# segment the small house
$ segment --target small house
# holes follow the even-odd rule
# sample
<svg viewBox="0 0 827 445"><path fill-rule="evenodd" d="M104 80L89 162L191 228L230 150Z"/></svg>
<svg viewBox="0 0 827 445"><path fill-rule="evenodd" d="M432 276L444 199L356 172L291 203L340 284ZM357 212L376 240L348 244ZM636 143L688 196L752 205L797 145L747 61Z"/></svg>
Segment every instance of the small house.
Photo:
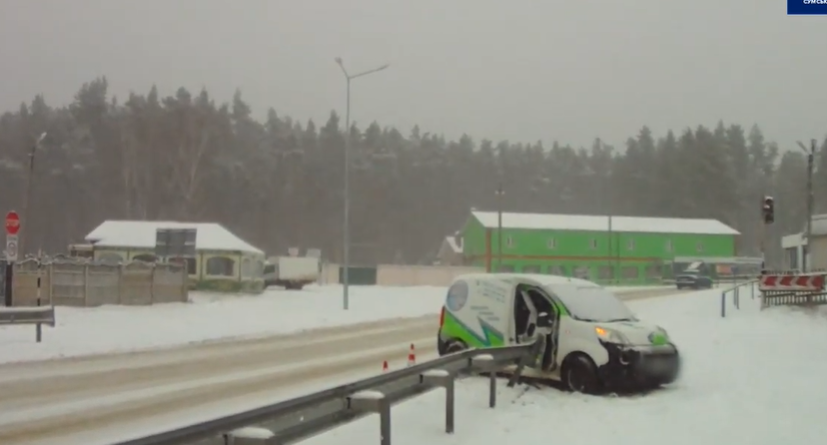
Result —
<svg viewBox="0 0 827 445"><path fill-rule="evenodd" d="M126 262L135 261L154 262L158 260L155 256L156 233L158 229L196 229L195 257L169 258L170 262L186 263L191 289L230 292L261 293L264 288L263 272L265 256L263 251L246 242L218 223L193 223L158 221L122 221L110 220L102 223L85 237L86 242L93 246L93 256L96 261L111 262Z"/></svg>

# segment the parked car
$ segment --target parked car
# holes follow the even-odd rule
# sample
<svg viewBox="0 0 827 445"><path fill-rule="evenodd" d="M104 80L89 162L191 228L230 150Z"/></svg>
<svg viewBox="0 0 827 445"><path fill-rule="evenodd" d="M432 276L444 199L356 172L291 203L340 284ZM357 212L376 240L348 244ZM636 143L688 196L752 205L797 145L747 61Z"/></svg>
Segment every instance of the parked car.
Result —
<svg viewBox="0 0 827 445"><path fill-rule="evenodd" d="M703 275L697 271L685 271L676 277L676 285L677 289L710 289L713 285L712 279L710 277Z"/></svg>

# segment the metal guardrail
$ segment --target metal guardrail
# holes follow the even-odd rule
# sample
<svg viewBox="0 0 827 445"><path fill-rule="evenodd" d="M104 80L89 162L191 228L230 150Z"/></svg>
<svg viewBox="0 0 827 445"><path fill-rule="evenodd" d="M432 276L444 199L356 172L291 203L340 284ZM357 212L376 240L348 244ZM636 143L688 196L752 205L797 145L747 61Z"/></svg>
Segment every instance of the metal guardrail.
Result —
<svg viewBox="0 0 827 445"><path fill-rule="evenodd" d="M516 346L468 350L444 356L403 369L382 374L304 396L263 407L161 433L122 442L114 445L231 445L252 444L283 445L296 443L320 433L346 424L373 413L378 413L380 418L380 445L391 445L391 407L399 402L440 387L446 389L445 433L454 433L455 390L454 383L458 376L488 372L490 381L489 408L496 406L496 372L510 365L518 365L509 387L517 383L522 369L537 354L541 342Z"/></svg>
<svg viewBox="0 0 827 445"><path fill-rule="evenodd" d="M736 309L740 310L740 295L742 290L746 291L745 287L749 286L751 299L755 299L755 288L758 280L753 278L734 285L721 291L721 317L726 318L726 307L727 295L731 293L731 298Z"/></svg>
<svg viewBox="0 0 827 445"><path fill-rule="evenodd" d="M54 306L27 307L0 307L0 325L36 325L36 340L39 344L42 340L42 325L55 326L55 311Z"/></svg>

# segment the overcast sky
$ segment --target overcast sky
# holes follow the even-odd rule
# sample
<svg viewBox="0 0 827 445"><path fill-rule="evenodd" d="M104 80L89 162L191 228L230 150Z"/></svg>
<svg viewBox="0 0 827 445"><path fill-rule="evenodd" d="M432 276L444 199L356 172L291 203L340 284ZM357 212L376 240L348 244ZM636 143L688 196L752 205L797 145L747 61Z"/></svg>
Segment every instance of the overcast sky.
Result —
<svg viewBox="0 0 827 445"><path fill-rule="evenodd" d="M106 74L113 93L122 98L131 90L145 93L154 82L166 96L182 85L194 92L205 86L216 100L228 101L237 87L260 118L271 105L280 113L323 123L331 109L344 110L344 80L333 58L341 56L352 73L390 62L388 70L353 81L353 118L363 125L373 120L398 127L407 135L413 125L454 138L465 132L476 138L557 141L588 145L595 136L618 145L646 123L657 133L699 124L714 125L719 119L748 126L756 123L785 149L798 139L823 138L827 132L827 17L788 17L782 0L603 1L521 0L147 0L0 0L0 110L14 110L40 92L51 105L66 105L82 83Z"/></svg>

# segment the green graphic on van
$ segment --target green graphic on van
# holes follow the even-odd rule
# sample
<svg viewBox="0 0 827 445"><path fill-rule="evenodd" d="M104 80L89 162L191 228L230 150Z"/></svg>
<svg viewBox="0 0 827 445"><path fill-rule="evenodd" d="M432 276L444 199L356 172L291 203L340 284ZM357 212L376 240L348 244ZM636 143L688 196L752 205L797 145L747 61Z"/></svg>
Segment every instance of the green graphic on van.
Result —
<svg viewBox="0 0 827 445"><path fill-rule="evenodd" d="M465 324L449 311L445 311L445 315L441 333L446 337L459 339L465 342L468 346L477 348L494 347L504 346L504 334L480 318L477 318L480 327L475 329ZM481 328L483 336L477 332Z"/></svg>

